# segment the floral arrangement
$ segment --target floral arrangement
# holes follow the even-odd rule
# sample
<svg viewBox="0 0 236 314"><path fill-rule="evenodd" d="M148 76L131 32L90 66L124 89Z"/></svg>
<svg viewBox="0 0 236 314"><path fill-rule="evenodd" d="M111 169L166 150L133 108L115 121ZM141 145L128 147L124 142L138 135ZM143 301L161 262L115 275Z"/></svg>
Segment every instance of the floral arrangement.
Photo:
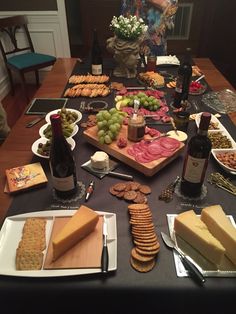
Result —
<svg viewBox="0 0 236 314"><path fill-rule="evenodd" d="M135 16L123 17L125 16L120 15L119 17L113 16L110 26L111 29L117 37L126 40L134 40L147 31L148 26L146 26L142 18L139 18Z"/></svg>

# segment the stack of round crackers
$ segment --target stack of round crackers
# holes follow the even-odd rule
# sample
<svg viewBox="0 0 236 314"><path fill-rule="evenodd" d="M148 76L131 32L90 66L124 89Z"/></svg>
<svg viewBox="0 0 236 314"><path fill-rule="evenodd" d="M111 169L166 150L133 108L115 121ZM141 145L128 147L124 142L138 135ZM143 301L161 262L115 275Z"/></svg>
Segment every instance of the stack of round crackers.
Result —
<svg viewBox="0 0 236 314"><path fill-rule="evenodd" d="M153 224L152 214L148 204L130 204L128 207L130 218L131 231L133 239L134 247L131 252L130 263L134 269L140 272L146 272L151 271L154 267L156 263L156 258L158 253L160 249L160 245L157 236L154 223Z"/></svg>
<svg viewBox="0 0 236 314"><path fill-rule="evenodd" d="M42 268L43 260L43 251L46 247L46 237L45 233L46 229L46 219L42 218L27 218L23 228L22 237L18 245L16 252L16 270L39 270Z"/></svg>
<svg viewBox="0 0 236 314"><path fill-rule="evenodd" d="M151 193L151 189L148 185L144 185L139 183L135 181L130 181L126 182L121 182L117 183L110 187L109 192L110 190L110 193L118 198L128 201L136 203L143 203L143 204L147 203L147 195Z"/></svg>

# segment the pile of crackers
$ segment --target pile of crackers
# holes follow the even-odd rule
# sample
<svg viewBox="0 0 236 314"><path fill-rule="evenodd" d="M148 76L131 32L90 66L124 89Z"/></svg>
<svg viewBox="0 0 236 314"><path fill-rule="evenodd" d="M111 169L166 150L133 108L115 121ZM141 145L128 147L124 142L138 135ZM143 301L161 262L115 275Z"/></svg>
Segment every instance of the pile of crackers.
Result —
<svg viewBox="0 0 236 314"><path fill-rule="evenodd" d="M148 204L131 204L127 207L130 215L130 220L131 230L134 246L131 252L130 262L132 267L137 271L142 272L147 272L151 271L154 267L156 263L156 258L158 253L160 249L160 244L155 230L155 226L153 222L152 215L151 211Z"/></svg>
<svg viewBox="0 0 236 314"><path fill-rule="evenodd" d="M143 185L135 181L129 181L127 182L121 182L117 183L110 187L109 192L113 195L120 199L124 199L124 200L133 202L134 203L143 204L147 203L147 195L151 193L151 188L147 185Z"/></svg>
<svg viewBox="0 0 236 314"><path fill-rule="evenodd" d="M39 270L42 268L43 260L43 252L46 247L46 219L42 218L27 218L24 225L21 239L18 245L16 252L16 270Z"/></svg>

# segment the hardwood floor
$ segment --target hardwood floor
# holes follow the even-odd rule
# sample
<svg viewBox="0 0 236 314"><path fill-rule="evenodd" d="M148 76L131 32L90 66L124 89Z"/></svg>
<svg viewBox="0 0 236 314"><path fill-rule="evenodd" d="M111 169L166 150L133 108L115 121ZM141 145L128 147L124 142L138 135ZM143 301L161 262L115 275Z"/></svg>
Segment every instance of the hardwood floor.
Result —
<svg viewBox="0 0 236 314"><path fill-rule="evenodd" d="M27 102L26 98L23 93L20 85L16 85L15 89L15 93L13 96L9 93L2 101L2 104L6 112L7 116L7 121L10 128L12 128L16 122L22 114L27 106L29 102ZM30 100L32 99L39 88L40 87L38 87L34 85L27 85L28 92L28 96Z"/></svg>

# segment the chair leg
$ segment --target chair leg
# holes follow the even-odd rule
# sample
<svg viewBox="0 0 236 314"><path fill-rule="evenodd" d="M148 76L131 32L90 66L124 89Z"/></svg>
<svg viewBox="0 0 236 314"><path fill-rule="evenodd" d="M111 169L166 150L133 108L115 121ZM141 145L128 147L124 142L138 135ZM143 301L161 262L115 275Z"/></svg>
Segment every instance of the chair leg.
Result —
<svg viewBox="0 0 236 314"><path fill-rule="evenodd" d="M25 96L27 103L29 102L29 99L27 91L25 79L24 74L20 72L19 74L20 74L21 83L23 91L23 92Z"/></svg>
<svg viewBox="0 0 236 314"><path fill-rule="evenodd" d="M36 82L37 86L39 86L39 71L37 70L35 70L35 74Z"/></svg>
<svg viewBox="0 0 236 314"><path fill-rule="evenodd" d="M14 96L14 86L12 74L10 69L7 68L8 75L10 83L11 91L11 95Z"/></svg>

